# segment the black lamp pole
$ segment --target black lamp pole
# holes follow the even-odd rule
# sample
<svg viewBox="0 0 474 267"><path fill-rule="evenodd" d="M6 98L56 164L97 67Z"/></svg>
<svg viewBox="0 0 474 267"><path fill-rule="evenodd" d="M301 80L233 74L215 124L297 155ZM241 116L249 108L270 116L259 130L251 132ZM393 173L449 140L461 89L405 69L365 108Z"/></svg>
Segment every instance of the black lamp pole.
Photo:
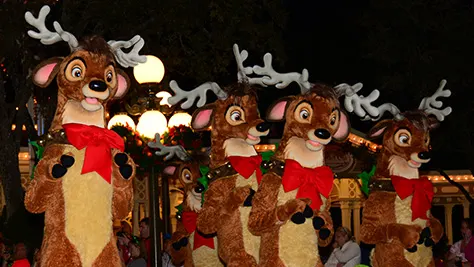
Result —
<svg viewBox="0 0 474 267"><path fill-rule="evenodd" d="M150 257L151 266L156 267L162 267L161 244L161 233L159 225L160 225L160 210L158 196L158 180L155 176L155 167L152 163L151 171L149 177L149 192L150 224L150 236L152 239L149 258ZM152 155L153 159L156 155Z"/></svg>
<svg viewBox="0 0 474 267"><path fill-rule="evenodd" d="M164 234L171 234L172 228L171 230L170 211L170 204L168 175L163 175L161 180L162 182L162 196L163 214L163 218Z"/></svg>

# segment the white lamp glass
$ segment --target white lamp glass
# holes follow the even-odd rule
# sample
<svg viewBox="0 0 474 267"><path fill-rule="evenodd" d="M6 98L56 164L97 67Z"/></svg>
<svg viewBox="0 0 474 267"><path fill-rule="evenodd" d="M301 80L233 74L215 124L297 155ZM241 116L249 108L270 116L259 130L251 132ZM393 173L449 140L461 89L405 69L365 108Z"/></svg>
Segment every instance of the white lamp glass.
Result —
<svg viewBox="0 0 474 267"><path fill-rule="evenodd" d="M161 60L156 57L151 55L147 55L146 58L147 59L145 63L140 63L134 67L133 72L134 76L138 83L142 84L145 83L160 83L163 78L165 73L165 69L163 64Z"/></svg>
<svg viewBox="0 0 474 267"><path fill-rule="evenodd" d="M111 118L111 119L108 123L108 124L107 128L110 129L115 125L128 126L134 130L135 130L135 124L132 118L124 114L118 114Z"/></svg>
<svg viewBox="0 0 474 267"><path fill-rule="evenodd" d="M179 112L180 113L175 113L170 119L168 123L168 127L170 128L176 126L184 125L186 126L190 126L192 118L192 116L187 113Z"/></svg>
<svg viewBox="0 0 474 267"><path fill-rule="evenodd" d="M173 105L169 104L168 99L168 98L172 96L169 92L163 91L162 91L156 94L157 99L158 98L162 98L161 102L160 100L160 105L168 105L170 107Z"/></svg>
<svg viewBox="0 0 474 267"><path fill-rule="evenodd" d="M144 112L139 119L139 121L136 130L142 135L148 138L153 139L156 133L162 134L168 130L166 117L160 112L155 110Z"/></svg>

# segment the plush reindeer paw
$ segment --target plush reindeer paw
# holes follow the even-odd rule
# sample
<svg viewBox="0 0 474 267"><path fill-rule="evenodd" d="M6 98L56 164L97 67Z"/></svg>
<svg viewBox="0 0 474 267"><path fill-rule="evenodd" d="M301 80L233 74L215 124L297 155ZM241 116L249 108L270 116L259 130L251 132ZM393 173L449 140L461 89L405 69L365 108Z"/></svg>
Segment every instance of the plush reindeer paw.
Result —
<svg viewBox="0 0 474 267"><path fill-rule="evenodd" d="M67 173L67 169L71 167L74 164L75 160L72 156L66 155L62 155L60 159L60 163L54 165L51 173L53 178L57 179L62 177Z"/></svg>
<svg viewBox="0 0 474 267"><path fill-rule="evenodd" d="M254 196L256 192L251 188L250 187L250 192L246 199L245 200L243 204L243 206L247 207L251 207L252 205L252 201Z"/></svg>
<svg viewBox="0 0 474 267"><path fill-rule="evenodd" d="M412 253L417 251L417 242L421 239L421 235L422 229L420 226L416 225L402 225L398 232L399 239L401 242L405 247L407 251Z"/></svg>
<svg viewBox="0 0 474 267"><path fill-rule="evenodd" d="M434 245L435 243L432 238L432 235L431 230L429 227L425 227L422 231L420 235L420 240L419 238L418 244L423 244L427 247L430 247Z"/></svg>
<svg viewBox="0 0 474 267"><path fill-rule="evenodd" d="M297 212L291 216L291 221L296 224L303 224L306 220L306 218L312 218L314 214L312 209L307 205L306 205L304 210L301 212Z"/></svg>
<svg viewBox="0 0 474 267"><path fill-rule="evenodd" d="M178 251L182 248L187 246L189 241L187 237L184 237L182 238L176 242L172 243L172 246L174 250Z"/></svg>
<svg viewBox="0 0 474 267"><path fill-rule="evenodd" d="M128 155L124 153L118 153L114 156L114 160L118 167L119 167L119 171L123 178L125 179L129 179L133 173L133 169L131 165L129 164L128 163Z"/></svg>
<svg viewBox="0 0 474 267"><path fill-rule="evenodd" d="M308 208L312 211L308 206L312 200L308 199L291 199L284 204L277 207L277 217L279 221L283 222L289 220L291 217L291 221L296 224L300 224L304 223L305 219L305 215L309 215L309 211L306 209Z"/></svg>
<svg viewBox="0 0 474 267"><path fill-rule="evenodd" d="M322 212L317 215L313 217L312 224L313 222L313 228L317 231L319 231L318 234L319 239L323 240L327 240L331 235L332 233L330 229L329 229L332 224L329 214L325 214L328 212Z"/></svg>

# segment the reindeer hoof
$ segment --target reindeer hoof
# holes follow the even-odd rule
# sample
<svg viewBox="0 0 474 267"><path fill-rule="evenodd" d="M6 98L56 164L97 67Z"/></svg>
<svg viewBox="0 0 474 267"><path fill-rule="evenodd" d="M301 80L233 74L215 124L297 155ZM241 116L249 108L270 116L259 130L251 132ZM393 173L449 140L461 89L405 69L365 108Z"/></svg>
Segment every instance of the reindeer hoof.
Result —
<svg viewBox="0 0 474 267"><path fill-rule="evenodd" d="M74 163L75 161L73 157L68 155L62 155L60 159L60 163L59 164L55 164L52 169L52 177L56 179L63 177L67 172L67 169L71 167Z"/></svg>
<svg viewBox="0 0 474 267"><path fill-rule="evenodd" d="M313 218L313 226L315 230L320 230L325 224L325 222L323 218L319 216L317 216Z"/></svg>
<svg viewBox="0 0 474 267"><path fill-rule="evenodd" d="M425 245L428 239L432 239L429 237L431 237L431 229L429 227L425 227L422 231L420 235L420 240L419 238L418 244L423 244L425 241ZM430 241L433 242L432 240Z"/></svg>
<svg viewBox="0 0 474 267"><path fill-rule="evenodd" d="M417 251L417 245L416 245L411 248L407 248L407 251L411 253L413 253Z"/></svg>
<svg viewBox="0 0 474 267"><path fill-rule="evenodd" d="M304 213L298 212L294 214L293 214L291 218L291 221L296 224L302 224L304 223L306 219L304 215L302 214Z"/></svg>
<svg viewBox="0 0 474 267"><path fill-rule="evenodd" d="M251 187L250 189L250 192L248 196L245 200L243 204L243 206L247 207L251 207L252 205L253 196L255 195L255 189L254 191Z"/></svg>
<svg viewBox="0 0 474 267"><path fill-rule="evenodd" d="M425 246L428 247L432 247L434 244L434 240L433 242L432 238L427 238L424 243Z"/></svg>
<svg viewBox="0 0 474 267"><path fill-rule="evenodd" d="M133 172L133 169L131 165L127 164L128 160L128 156L124 153L119 153L115 155L114 159L115 163L119 166L119 171L123 178L125 179L129 179L131 176Z"/></svg>
<svg viewBox="0 0 474 267"><path fill-rule="evenodd" d="M187 237L183 237L183 238L176 242L172 244L173 249L178 250L179 250L183 247L186 247L188 243L188 239Z"/></svg>
<svg viewBox="0 0 474 267"><path fill-rule="evenodd" d="M323 240L325 240L330 236L331 232L329 229L325 228L324 228L320 230L319 233L319 238Z"/></svg>
<svg viewBox="0 0 474 267"><path fill-rule="evenodd" d="M305 208L305 210L303 212L304 217L307 218L312 218L314 214L312 208L307 205Z"/></svg>

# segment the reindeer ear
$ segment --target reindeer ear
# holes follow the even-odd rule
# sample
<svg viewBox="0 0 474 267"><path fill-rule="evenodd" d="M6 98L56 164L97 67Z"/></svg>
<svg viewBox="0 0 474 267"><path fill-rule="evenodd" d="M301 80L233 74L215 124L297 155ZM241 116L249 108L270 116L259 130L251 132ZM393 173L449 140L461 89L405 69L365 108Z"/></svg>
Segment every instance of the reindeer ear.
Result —
<svg viewBox="0 0 474 267"><path fill-rule="evenodd" d="M61 57L55 57L44 61L37 66L33 72L33 83L37 86L43 88L47 87L54 79L57 74L59 71L60 64L63 60L63 58Z"/></svg>
<svg viewBox="0 0 474 267"><path fill-rule="evenodd" d="M368 138L373 139L382 136L385 131L393 122L393 120L387 119L388 120L383 120L378 123L374 126L372 127L368 134Z"/></svg>
<svg viewBox="0 0 474 267"><path fill-rule="evenodd" d="M164 174L172 176L175 174L177 167L178 166L173 165L169 165L165 167L163 171Z"/></svg>
<svg viewBox="0 0 474 267"><path fill-rule="evenodd" d="M127 74L121 69L116 69L117 81L117 90L114 96L114 99L119 99L123 97L127 92L130 86L130 80Z"/></svg>
<svg viewBox="0 0 474 267"><path fill-rule="evenodd" d="M337 141L344 141L348 136L349 135L351 126L350 125L347 114L343 111L341 111L340 114L340 120L338 128L336 132L333 136L334 140Z"/></svg>
<svg viewBox="0 0 474 267"><path fill-rule="evenodd" d="M266 120L270 122L274 122L283 121L285 117L285 115L286 109L289 104L294 98L292 97L285 97L283 98L278 100L273 104L272 104L267 113Z"/></svg>
<svg viewBox="0 0 474 267"><path fill-rule="evenodd" d="M213 114L214 112L215 106L212 102L211 104L206 105L196 110L193 114L191 123L191 127L196 131L201 131L206 130L211 126Z"/></svg>

